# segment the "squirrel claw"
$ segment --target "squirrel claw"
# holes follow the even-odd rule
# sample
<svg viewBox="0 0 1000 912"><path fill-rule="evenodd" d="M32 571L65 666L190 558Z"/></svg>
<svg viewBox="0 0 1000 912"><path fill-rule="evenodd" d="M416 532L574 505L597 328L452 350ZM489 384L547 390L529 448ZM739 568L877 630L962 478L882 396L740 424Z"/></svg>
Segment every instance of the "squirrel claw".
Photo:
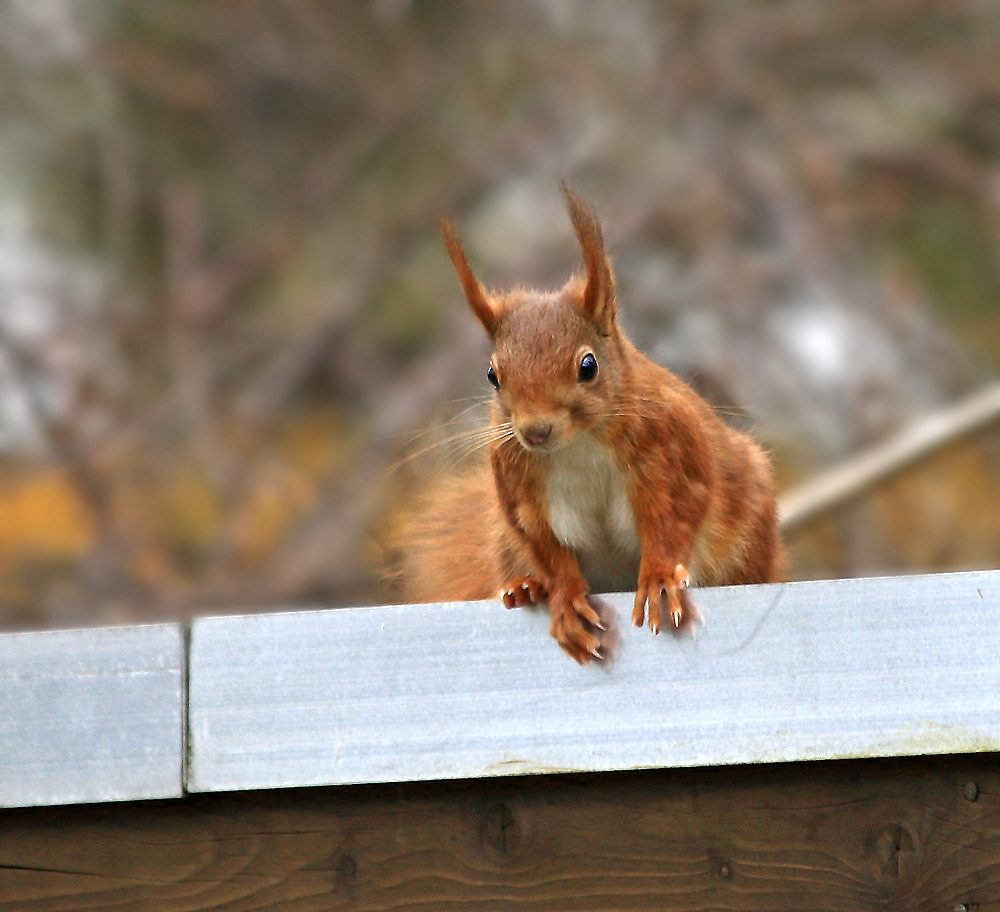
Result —
<svg viewBox="0 0 1000 912"><path fill-rule="evenodd" d="M585 664L593 658L603 660L600 641L591 631L589 627L597 628L600 618L587 602L583 595L576 598L550 598L551 626L551 633L565 652L580 664Z"/></svg>
<svg viewBox="0 0 1000 912"><path fill-rule="evenodd" d="M692 621L698 620L704 623L701 616L692 603L686 591L691 586L692 580L684 565L677 564L672 573L659 574L655 572L648 574L645 582L641 581L636 594L632 616L633 626L642 627L646 617L646 606L648 601L648 622L650 630L655 636L661 630L661 599L666 596L667 607L673 632L678 633Z"/></svg>
<svg viewBox="0 0 1000 912"><path fill-rule="evenodd" d="M509 609L533 605L543 601L547 598L547 592L544 586L532 577L522 576L512 580L500 591L500 597L504 605Z"/></svg>

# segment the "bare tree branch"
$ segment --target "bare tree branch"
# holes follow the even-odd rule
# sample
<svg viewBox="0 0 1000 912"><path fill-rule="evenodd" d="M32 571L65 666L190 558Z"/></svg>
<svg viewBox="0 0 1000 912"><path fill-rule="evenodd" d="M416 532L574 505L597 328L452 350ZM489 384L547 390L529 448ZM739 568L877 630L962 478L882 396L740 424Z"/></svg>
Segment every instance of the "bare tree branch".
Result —
<svg viewBox="0 0 1000 912"><path fill-rule="evenodd" d="M782 529L787 532L803 525L815 517L856 497L872 486L939 449L981 429L1000 418L1000 383L981 390L953 405L922 418L898 434L823 474L784 493L780 499L779 512Z"/></svg>

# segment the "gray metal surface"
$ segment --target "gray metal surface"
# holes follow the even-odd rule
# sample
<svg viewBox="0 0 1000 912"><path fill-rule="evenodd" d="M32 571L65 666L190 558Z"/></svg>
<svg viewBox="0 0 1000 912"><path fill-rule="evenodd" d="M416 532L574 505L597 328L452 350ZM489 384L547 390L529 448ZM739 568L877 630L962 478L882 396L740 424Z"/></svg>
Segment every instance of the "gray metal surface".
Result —
<svg viewBox="0 0 1000 912"><path fill-rule="evenodd" d="M184 639L181 625L143 626L0 635L0 807L171 797L182 795Z"/></svg>
<svg viewBox="0 0 1000 912"><path fill-rule="evenodd" d="M426 605L201 619L193 624L191 648L189 789L199 791L518 774L1000 750L1000 571L916 577L816 582L691 591L707 622L695 640L628 628L630 595L604 598L618 620L620 642L615 658L604 665L577 666L550 640L545 610L506 610L497 602Z"/></svg>

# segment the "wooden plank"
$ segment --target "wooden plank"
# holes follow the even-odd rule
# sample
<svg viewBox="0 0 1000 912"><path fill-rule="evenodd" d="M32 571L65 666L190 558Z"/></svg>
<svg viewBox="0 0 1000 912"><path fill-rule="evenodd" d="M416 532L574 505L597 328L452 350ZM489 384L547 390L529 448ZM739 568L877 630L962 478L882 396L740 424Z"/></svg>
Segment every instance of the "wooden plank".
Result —
<svg viewBox="0 0 1000 912"><path fill-rule="evenodd" d="M988 910L1000 907L1000 766L995 755L966 756L519 778L208 795L170 802L0 811L0 895L4 912L68 912L99 909L129 912L400 910L404 911L490 909L573 912L596 910L683 910L687 912L949 912L961 908Z"/></svg>
<svg viewBox="0 0 1000 912"><path fill-rule="evenodd" d="M0 807L172 797L182 794L184 698L184 639L181 625L159 625L0 635Z"/></svg>
<svg viewBox="0 0 1000 912"><path fill-rule="evenodd" d="M497 603L446 604L201 619L193 625L191 647L189 788L194 791L479 777L558 771L584 771L983 751L1000 749L1000 571L885 579L828 581L696 591L693 595L708 621L696 640L621 628L616 656L602 666L581 667L566 658L548 636L546 611L506 611ZM606 597L606 615L621 627L628 622L630 596Z"/></svg>

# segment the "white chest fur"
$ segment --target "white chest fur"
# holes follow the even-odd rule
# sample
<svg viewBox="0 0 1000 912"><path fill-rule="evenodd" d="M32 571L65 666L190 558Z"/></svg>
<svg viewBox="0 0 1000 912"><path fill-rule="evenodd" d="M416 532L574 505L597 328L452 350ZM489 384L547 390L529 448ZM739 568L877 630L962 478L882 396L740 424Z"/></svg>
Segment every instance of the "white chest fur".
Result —
<svg viewBox="0 0 1000 912"><path fill-rule="evenodd" d="M582 440L552 454L547 493L550 526L558 539L577 553L584 574L593 587L626 585L634 572L641 552L633 512L622 473L608 452L592 440Z"/></svg>

